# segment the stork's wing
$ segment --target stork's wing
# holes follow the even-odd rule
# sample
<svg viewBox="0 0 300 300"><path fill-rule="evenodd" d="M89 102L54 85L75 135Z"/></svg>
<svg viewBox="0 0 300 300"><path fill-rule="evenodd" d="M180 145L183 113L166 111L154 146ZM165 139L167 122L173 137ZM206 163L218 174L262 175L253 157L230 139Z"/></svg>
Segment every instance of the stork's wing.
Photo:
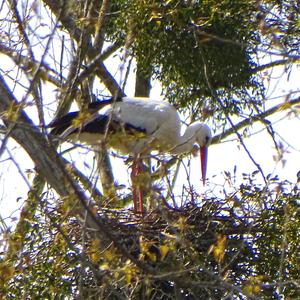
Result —
<svg viewBox="0 0 300 300"><path fill-rule="evenodd" d="M61 118L50 124L53 129L51 130L50 134L59 136L63 140L67 139L70 135L77 134L83 135L85 133L98 135L113 134L117 132L124 132L127 134L146 133L145 129L133 125L129 123L124 123L119 121L112 118L108 115L102 115L97 112L93 114L86 114L82 119L79 112L73 112L66 115Z"/></svg>
<svg viewBox="0 0 300 300"><path fill-rule="evenodd" d="M77 127L76 125L76 121L80 116L80 111L70 112L66 114L61 117L57 118L48 124L47 128L53 128L51 129L50 134L58 136L62 135L66 130L69 134L75 130L79 126L85 125L86 124L91 121L93 121L95 113L100 110L104 107L108 105L113 103L114 99L115 98L109 98L111 99L101 101L97 101L91 102L88 106L86 116L86 120L83 120L82 124L77 124ZM119 98L116 100L117 102L121 101Z"/></svg>
<svg viewBox="0 0 300 300"><path fill-rule="evenodd" d="M100 133L105 132L105 129L107 124L107 120L106 116L101 117L97 112L96 112L92 114L86 113L81 119L80 117L80 113L73 119L72 119L70 124L69 127L60 134L60 138L64 140L68 138L71 134L88 132L90 131L86 130L92 128L93 129L91 133ZM98 132L95 131L98 130ZM98 129L97 127L98 124Z"/></svg>
<svg viewBox="0 0 300 300"><path fill-rule="evenodd" d="M79 112L77 111L75 112L71 112L61 117L54 120L50 123L49 123L47 127L50 128L52 128L50 132L51 135L59 136L60 135L71 126L73 121L79 116Z"/></svg>

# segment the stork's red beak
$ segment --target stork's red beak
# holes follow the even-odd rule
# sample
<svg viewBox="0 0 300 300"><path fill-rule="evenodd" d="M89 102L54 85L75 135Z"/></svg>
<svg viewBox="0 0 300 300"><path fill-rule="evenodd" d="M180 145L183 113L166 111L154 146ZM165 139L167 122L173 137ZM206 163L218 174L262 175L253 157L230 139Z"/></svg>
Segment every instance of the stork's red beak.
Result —
<svg viewBox="0 0 300 300"><path fill-rule="evenodd" d="M202 177L203 185L205 185L206 176L207 164L208 151L208 147L207 146L203 146L201 147L200 148L200 153L201 163L201 167Z"/></svg>

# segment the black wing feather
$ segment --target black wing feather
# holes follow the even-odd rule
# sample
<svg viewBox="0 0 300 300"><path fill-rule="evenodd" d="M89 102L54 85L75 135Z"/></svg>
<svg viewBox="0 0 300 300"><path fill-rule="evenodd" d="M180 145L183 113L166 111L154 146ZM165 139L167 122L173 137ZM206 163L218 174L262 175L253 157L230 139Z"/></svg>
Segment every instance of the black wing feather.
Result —
<svg viewBox="0 0 300 300"><path fill-rule="evenodd" d="M68 128L72 125L73 120L75 120L79 115L79 111L75 111L77 112L71 112L63 116L52 121L47 127L52 129L50 132L51 135L57 135L57 136L61 134Z"/></svg>
<svg viewBox="0 0 300 300"><path fill-rule="evenodd" d="M129 123L125 123L123 124L117 121L110 118L110 116L104 115L99 115L97 118L90 122L89 122L83 126L79 126L70 132L70 134L82 132L81 133L99 134L103 135L107 132L108 134L112 134L117 132L124 131L128 134L135 134L136 132L145 133L146 135L146 130L143 128L135 126ZM49 134L58 136L62 134L67 129L72 126L74 120L79 116L79 112L71 112L55 120L47 126L52 129ZM109 123L109 129L107 127Z"/></svg>
<svg viewBox="0 0 300 300"><path fill-rule="evenodd" d="M123 124L116 120L110 118L110 116L104 115L99 115L96 119L88 123L82 127L80 128L76 128L73 133L81 132L84 133L84 132L89 133L100 134L104 135L107 131L108 134L113 134L122 131L122 130L129 134L133 134L136 132L146 133L146 130L142 128L131 125L133 124L125 123ZM107 128L107 127L109 123L109 128Z"/></svg>
<svg viewBox="0 0 300 300"><path fill-rule="evenodd" d="M75 111L77 112L70 112L56 119L49 123L47 127L52 129L49 133L53 135L58 135L62 134L65 130L71 126L73 121L79 116L79 111ZM114 98L109 98L111 99L100 101L95 101L90 103L87 110L89 113L93 113L114 102ZM118 102L122 101L122 97L121 99L120 97L115 100Z"/></svg>

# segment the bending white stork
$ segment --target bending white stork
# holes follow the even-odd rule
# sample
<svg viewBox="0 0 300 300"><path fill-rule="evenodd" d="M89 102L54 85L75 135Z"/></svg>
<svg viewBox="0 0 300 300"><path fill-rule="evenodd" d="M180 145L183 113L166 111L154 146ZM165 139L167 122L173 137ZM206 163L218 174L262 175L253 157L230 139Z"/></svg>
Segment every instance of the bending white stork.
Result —
<svg viewBox="0 0 300 300"><path fill-rule="evenodd" d="M200 146L201 170L203 183L205 184L207 161L207 148L211 141L212 135L208 126L199 122L195 122L187 127L183 135L181 133L181 121L178 113L172 105L166 102L147 98L135 98L123 97L114 102L112 99L90 104L88 111L90 113L83 113L83 117L77 112L71 112L56 120L49 124L52 129L51 134L60 136L61 140L70 139L75 140L92 145L96 145L104 141L111 147L123 153L133 155L134 159L131 178L133 182L139 175L141 171L141 161L140 156L153 150L175 154L191 152L196 144ZM133 198L135 211L143 213L143 195L141 189L133 183Z"/></svg>

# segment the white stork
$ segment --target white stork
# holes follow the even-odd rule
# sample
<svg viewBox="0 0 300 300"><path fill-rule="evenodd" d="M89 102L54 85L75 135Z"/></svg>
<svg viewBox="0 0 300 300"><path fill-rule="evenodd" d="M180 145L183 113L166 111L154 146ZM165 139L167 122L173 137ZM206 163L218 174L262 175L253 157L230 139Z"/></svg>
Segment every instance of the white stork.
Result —
<svg viewBox="0 0 300 300"><path fill-rule="evenodd" d="M96 145L104 141L109 146L123 153L133 155L134 159L131 177L133 181L141 173L141 155L156 150L163 152L168 152L174 154L180 154L190 152L195 148L195 144L198 144L200 149L202 180L205 185L207 162L207 148L211 141L212 135L209 127L203 123L195 122L187 127L183 135L181 133L181 121L178 113L172 105L166 102L147 98L136 98L124 97L113 101L112 99L104 101L91 103L87 113L71 112L56 120L49 124L52 129L51 134L57 135L63 140L68 139L75 140L92 145ZM133 184L133 194L134 208L136 212L143 212L143 195L141 189Z"/></svg>

